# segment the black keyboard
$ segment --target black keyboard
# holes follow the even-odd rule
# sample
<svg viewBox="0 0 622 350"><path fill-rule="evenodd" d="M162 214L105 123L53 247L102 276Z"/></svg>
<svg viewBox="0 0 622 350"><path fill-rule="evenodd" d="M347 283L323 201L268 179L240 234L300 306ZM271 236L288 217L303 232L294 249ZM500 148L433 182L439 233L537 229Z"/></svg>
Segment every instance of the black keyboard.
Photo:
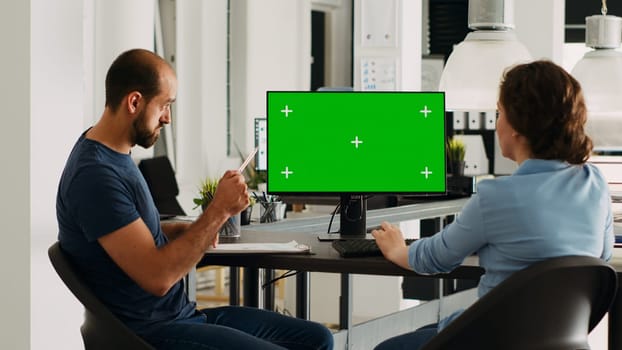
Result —
<svg viewBox="0 0 622 350"><path fill-rule="evenodd" d="M343 258L350 257L359 257L382 256L382 253L377 245L375 240L371 239L348 239L344 240L336 240L331 243L333 247ZM408 245L415 241L415 239L405 239L405 243Z"/></svg>

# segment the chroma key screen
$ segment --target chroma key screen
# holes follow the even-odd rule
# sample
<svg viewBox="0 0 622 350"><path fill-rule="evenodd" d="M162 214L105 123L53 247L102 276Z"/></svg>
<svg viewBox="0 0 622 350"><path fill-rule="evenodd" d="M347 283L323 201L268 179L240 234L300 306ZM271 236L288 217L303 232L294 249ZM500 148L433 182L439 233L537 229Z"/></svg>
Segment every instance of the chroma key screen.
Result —
<svg viewBox="0 0 622 350"><path fill-rule="evenodd" d="M381 92L336 92L268 91L267 96L267 189L269 193L284 194L336 194L345 193L362 194L385 193L446 193L445 132L445 101L443 92L413 92L409 91Z"/></svg>

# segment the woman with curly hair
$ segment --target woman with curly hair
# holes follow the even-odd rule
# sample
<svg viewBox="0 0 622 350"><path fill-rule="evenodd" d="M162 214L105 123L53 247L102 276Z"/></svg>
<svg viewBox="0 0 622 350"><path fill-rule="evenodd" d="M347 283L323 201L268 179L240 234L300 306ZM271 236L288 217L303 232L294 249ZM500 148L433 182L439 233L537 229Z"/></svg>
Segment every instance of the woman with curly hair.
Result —
<svg viewBox="0 0 622 350"><path fill-rule="evenodd" d="M611 205L607 182L597 168L586 162L592 152L592 140L585 134L586 110L583 94L579 83L561 67L549 61L541 60L515 66L505 72L500 87L498 106L497 135L503 156L516 162L519 168L511 175L478 183L477 193L470 198L455 221L433 236L420 239L406 247L402 234L397 227L386 223L372 233L386 258L404 268L427 274L447 272L460 265L465 257L476 252L485 271L478 284L478 296L481 297L512 274L536 262L559 256L580 255L610 259L614 241ZM391 338L378 345L376 349L419 349L462 312L458 311L436 324L428 325L410 333Z"/></svg>

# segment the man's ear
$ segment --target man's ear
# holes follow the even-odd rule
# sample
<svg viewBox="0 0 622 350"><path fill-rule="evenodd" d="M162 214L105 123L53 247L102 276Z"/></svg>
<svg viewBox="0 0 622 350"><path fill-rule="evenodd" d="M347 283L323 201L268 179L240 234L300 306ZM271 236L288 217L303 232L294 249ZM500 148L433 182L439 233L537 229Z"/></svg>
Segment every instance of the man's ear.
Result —
<svg viewBox="0 0 622 350"><path fill-rule="evenodd" d="M134 114L138 112L140 110L142 102L143 102L142 94L137 91L133 91L128 94L126 98L128 111L130 114Z"/></svg>

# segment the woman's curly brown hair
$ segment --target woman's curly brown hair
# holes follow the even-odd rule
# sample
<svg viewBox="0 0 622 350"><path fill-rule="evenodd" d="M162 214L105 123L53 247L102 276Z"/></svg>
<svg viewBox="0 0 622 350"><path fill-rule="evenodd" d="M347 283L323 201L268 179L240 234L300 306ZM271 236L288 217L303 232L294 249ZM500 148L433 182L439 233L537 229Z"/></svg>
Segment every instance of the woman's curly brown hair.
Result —
<svg viewBox="0 0 622 350"><path fill-rule="evenodd" d="M592 139L586 135L584 128L587 118L586 108L582 91L580 84L568 73L564 69L552 62L544 60L514 66L505 72L500 87L499 101L505 110L506 117L509 123L517 132L526 137L530 145L533 157L541 159L553 159L562 160L572 164L581 164L586 162L593 149Z"/></svg>

